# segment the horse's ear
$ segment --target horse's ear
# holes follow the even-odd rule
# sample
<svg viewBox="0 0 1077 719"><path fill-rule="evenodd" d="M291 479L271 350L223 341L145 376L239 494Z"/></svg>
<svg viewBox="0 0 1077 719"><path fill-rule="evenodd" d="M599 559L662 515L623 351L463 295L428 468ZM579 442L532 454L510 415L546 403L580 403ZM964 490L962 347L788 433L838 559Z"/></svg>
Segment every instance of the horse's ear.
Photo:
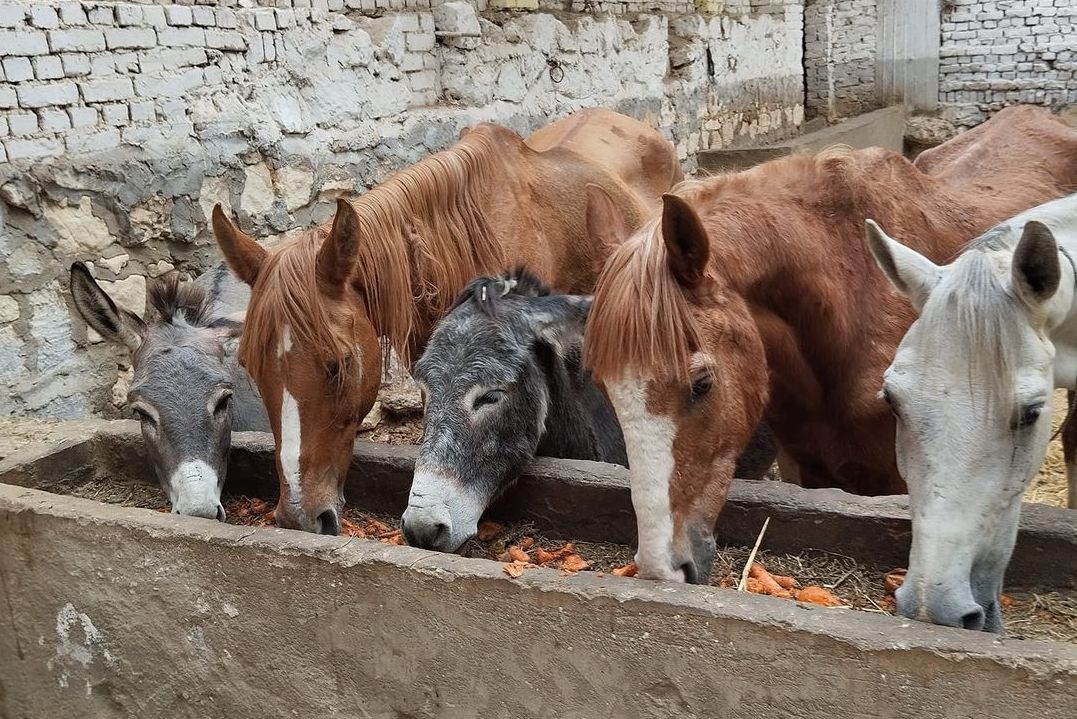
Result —
<svg viewBox="0 0 1077 719"><path fill-rule="evenodd" d="M600 257L603 262L613 251L618 246L626 240L630 234L622 214L607 191L599 185L589 183L586 187L586 228L589 236L600 250Z"/></svg>
<svg viewBox="0 0 1077 719"><path fill-rule="evenodd" d="M1012 281L1014 289L1020 298L1030 307L1039 307L1053 297L1059 286L1061 279L1061 269L1057 242L1051 230L1040 221L1031 221L1025 224L1022 236L1015 249L1012 261Z"/></svg>
<svg viewBox="0 0 1077 719"><path fill-rule="evenodd" d="M357 256L359 243L360 222L353 205L342 199L337 199L337 209L329 235L319 250L317 257L317 275L320 286L331 294L337 292L351 276Z"/></svg>
<svg viewBox="0 0 1077 719"><path fill-rule="evenodd" d="M895 289L907 298L917 311L921 310L941 277L942 269L927 258L890 237L871 219L865 221L865 233L866 243L876 262Z"/></svg>
<svg viewBox="0 0 1077 719"><path fill-rule="evenodd" d="M538 318L533 325L537 341L549 346L556 355L563 357L573 348L578 348L582 345L585 323L594 299L590 296L560 295L544 298Z"/></svg>
<svg viewBox="0 0 1077 719"><path fill-rule="evenodd" d="M662 232L667 251L667 264L678 283L687 288L695 288L703 279L710 252L710 245L708 237L699 216L687 201L676 195L667 193L663 195Z"/></svg>
<svg viewBox="0 0 1077 719"><path fill-rule="evenodd" d="M119 308L108 295L96 282L85 265L76 262L70 266L70 288L76 309L89 326L110 342L121 345L134 352L141 346L146 332L146 324L138 317L129 311Z"/></svg>
<svg viewBox="0 0 1077 719"><path fill-rule="evenodd" d="M255 239L239 230L226 216L220 204L216 204L212 213L212 224L218 244L227 262L238 278L250 286L254 285L268 252Z"/></svg>

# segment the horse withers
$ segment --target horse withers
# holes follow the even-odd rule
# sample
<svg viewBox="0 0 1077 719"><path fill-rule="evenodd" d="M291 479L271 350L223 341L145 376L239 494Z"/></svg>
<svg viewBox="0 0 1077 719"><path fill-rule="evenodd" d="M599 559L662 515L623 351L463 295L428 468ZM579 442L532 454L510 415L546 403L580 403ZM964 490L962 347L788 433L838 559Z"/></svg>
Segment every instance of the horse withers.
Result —
<svg viewBox="0 0 1077 719"><path fill-rule="evenodd" d="M495 500L516 481L532 457L543 456L608 462L628 466L622 433L611 405L581 365L582 339L591 301L589 296L554 294L530 273L520 270L495 277L482 277L470 282L452 309L436 326L425 350L412 370L425 395L424 430L408 505L401 524L409 545L452 552L477 532L478 519ZM771 465L776 454L764 427L742 459L737 476L759 478Z"/></svg>
<svg viewBox="0 0 1077 719"><path fill-rule="evenodd" d="M222 520L226 517L220 498L227 471L231 431L268 431L268 422L257 391L234 357L249 290L221 263L193 282L180 282L175 274L160 280L151 280L147 290L147 303L155 315L149 323L115 304L82 263L74 263L70 271L70 288L76 309L89 326L108 341L129 351L134 374L126 401L140 421L145 446L160 485L168 495L174 513Z"/></svg>
<svg viewBox="0 0 1077 719"><path fill-rule="evenodd" d="M434 325L473 277L523 263L558 291L589 292L604 254L586 231L586 184L601 185L631 221L639 220L681 175L673 146L650 126L604 109L579 112L535 133L526 141L511 130L485 122L465 132L456 144L400 172L351 202L340 200L332 223L302 231L269 251L233 225L217 207L212 222L223 253L236 274L253 288L238 356L259 387L274 431L280 491L275 517L281 526L329 534L339 533L344 483L355 435L377 396L385 348L392 347L407 367L422 350Z"/></svg>
<svg viewBox="0 0 1077 719"><path fill-rule="evenodd" d="M893 416L878 394L879 379L916 314L906 301L892 292L863 242L864 219L872 217L899 236L915 239L917 250L937 263L954 256L968 241L1004 219L1062 194L1077 181L1077 133L1043 110L1014 107L955 140L964 149L931 153L927 174L893 151L839 149L778 159L746 171L683 184L664 197L663 210L625 241L623 232L609 239L623 242L610 257L597 284L585 337L585 363L610 396L625 434L639 534L637 561L642 577L705 582L711 567L715 523L726 497L737 457L763 413L784 455L793 461L802 487L834 487L861 494L904 493L905 487L895 461ZM603 219L617 214L611 202L595 201L593 227L618 226ZM939 619L961 623L960 616Z"/></svg>
<svg viewBox="0 0 1077 719"><path fill-rule="evenodd" d="M1004 573L1015 543L1023 493L1043 462L1051 432L1051 402L1054 388L1077 389L1077 265L1077 194L1039 206L993 228L972 242L954 262L942 266L891 237L869 220L866 239L873 255L890 282L919 312L883 377L882 394L895 416L897 464L909 488L913 538L906 580L896 593L897 610L907 618L997 632L1003 629L999 601Z"/></svg>

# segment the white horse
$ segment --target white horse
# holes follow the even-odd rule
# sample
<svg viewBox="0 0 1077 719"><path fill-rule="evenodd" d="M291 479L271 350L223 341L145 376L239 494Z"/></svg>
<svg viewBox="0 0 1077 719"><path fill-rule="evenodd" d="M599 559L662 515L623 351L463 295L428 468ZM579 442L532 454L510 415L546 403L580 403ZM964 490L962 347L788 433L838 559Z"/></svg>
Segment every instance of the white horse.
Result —
<svg viewBox="0 0 1077 719"><path fill-rule="evenodd" d="M1055 387L1074 389L1077 382L1077 264L1077 194L1026 211L972 241L953 263L942 267L887 236L873 221L867 221L867 242L882 271L921 314L904 338L884 376L882 393L897 417L896 444L897 464L909 488L913 534L907 579L896 595L898 611L907 617L944 625L1000 632L1002 625L998 602L1004 573L1015 544L1022 494L1042 463L1050 437L1051 399ZM1073 502L1074 467L1068 467Z"/></svg>

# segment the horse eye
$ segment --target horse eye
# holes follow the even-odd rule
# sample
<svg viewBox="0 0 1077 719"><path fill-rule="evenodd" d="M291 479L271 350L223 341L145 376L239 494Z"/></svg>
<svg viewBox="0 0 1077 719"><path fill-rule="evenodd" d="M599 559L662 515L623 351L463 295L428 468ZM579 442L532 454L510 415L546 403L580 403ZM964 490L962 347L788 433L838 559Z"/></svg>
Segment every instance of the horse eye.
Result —
<svg viewBox="0 0 1077 719"><path fill-rule="evenodd" d="M473 405L473 409L478 409L484 406L491 405L498 403L505 394L504 390L491 390L476 398Z"/></svg>
<svg viewBox="0 0 1077 719"><path fill-rule="evenodd" d="M330 379L334 379L338 377L340 373L340 364L334 360L330 360L326 366L326 374Z"/></svg>
<svg viewBox="0 0 1077 719"><path fill-rule="evenodd" d="M1036 423L1041 415L1044 403L1035 403L1021 407L1019 417L1014 429L1021 429L1029 427Z"/></svg>
<svg viewBox="0 0 1077 719"><path fill-rule="evenodd" d="M709 371L693 379L691 387L691 396L692 400L697 400L705 396L711 391L713 384L713 378Z"/></svg>

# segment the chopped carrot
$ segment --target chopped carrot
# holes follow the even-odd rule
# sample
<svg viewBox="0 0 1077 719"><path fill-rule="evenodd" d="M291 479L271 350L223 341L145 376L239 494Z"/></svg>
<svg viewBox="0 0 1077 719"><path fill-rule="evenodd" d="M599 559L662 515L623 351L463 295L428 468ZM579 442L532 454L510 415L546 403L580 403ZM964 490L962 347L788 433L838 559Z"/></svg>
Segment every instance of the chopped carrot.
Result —
<svg viewBox="0 0 1077 719"><path fill-rule="evenodd" d="M814 604L827 607L835 607L843 605L842 601L831 591L819 586L808 586L796 593L796 600L802 602Z"/></svg>
<svg viewBox="0 0 1077 719"><path fill-rule="evenodd" d="M340 529L342 534L355 537L364 537L365 533L356 525L346 518L342 518L340 524Z"/></svg>
<svg viewBox="0 0 1077 719"><path fill-rule="evenodd" d="M508 558L512 561L530 563L531 559L528 554L516 545L508 547L507 554Z"/></svg>
<svg viewBox="0 0 1077 719"><path fill-rule="evenodd" d="M560 567L564 572L575 573L583 570L589 568L590 564L584 560L577 554L570 554L561 561Z"/></svg>
<svg viewBox="0 0 1077 719"><path fill-rule="evenodd" d="M611 571L613 575L621 577L633 577L637 576L638 568L634 561L624 566L616 568Z"/></svg>
<svg viewBox="0 0 1077 719"><path fill-rule="evenodd" d="M541 548L536 548L534 551L536 564L545 565L557 559L556 555Z"/></svg>
<svg viewBox="0 0 1077 719"><path fill-rule="evenodd" d="M476 537L479 541L484 543L492 541L504 531L504 527L500 524L490 521L484 521L479 525Z"/></svg>
<svg viewBox="0 0 1077 719"><path fill-rule="evenodd" d="M898 568L892 570L885 575L883 582L885 590L890 593L894 593L903 583L907 574L907 570L903 568Z"/></svg>
<svg viewBox="0 0 1077 719"><path fill-rule="evenodd" d="M518 578L523 574L526 565L522 565L513 563L503 563L503 569L511 578Z"/></svg>
<svg viewBox="0 0 1077 719"><path fill-rule="evenodd" d="M775 579L762 565L757 562L753 562L749 573L749 577L758 581L761 588L761 593L781 598L788 598L792 596L789 591L783 588Z"/></svg>
<svg viewBox="0 0 1077 719"><path fill-rule="evenodd" d="M272 510L265 515L264 520L267 525L275 525L275 510Z"/></svg>
<svg viewBox="0 0 1077 719"><path fill-rule="evenodd" d="M392 531L386 524L377 520L370 520L364 529L368 534L380 537Z"/></svg>
<svg viewBox="0 0 1077 719"><path fill-rule="evenodd" d="M521 538L518 544L521 549L525 552L531 550L535 543L535 541L532 537L526 536Z"/></svg>
<svg viewBox="0 0 1077 719"><path fill-rule="evenodd" d="M762 584L758 579L750 577L745 584L745 588L749 593L760 594L766 594L766 593Z"/></svg>
<svg viewBox="0 0 1077 719"><path fill-rule="evenodd" d="M1020 602L1005 594L1001 594L999 602L1003 609L1007 609L1019 604Z"/></svg>
<svg viewBox="0 0 1077 719"><path fill-rule="evenodd" d="M400 530L396 530L383 534L385 535L379 537L379 541L382 543L399 546L405 546L406 542Z"/></svg>
<svg viewBox="0 0 1077 719"><path fill-rule="evenodd" d="M799 587L799 582L793 577L781 575L771 575L774 579L783 589L790 590Z"/></svg>

